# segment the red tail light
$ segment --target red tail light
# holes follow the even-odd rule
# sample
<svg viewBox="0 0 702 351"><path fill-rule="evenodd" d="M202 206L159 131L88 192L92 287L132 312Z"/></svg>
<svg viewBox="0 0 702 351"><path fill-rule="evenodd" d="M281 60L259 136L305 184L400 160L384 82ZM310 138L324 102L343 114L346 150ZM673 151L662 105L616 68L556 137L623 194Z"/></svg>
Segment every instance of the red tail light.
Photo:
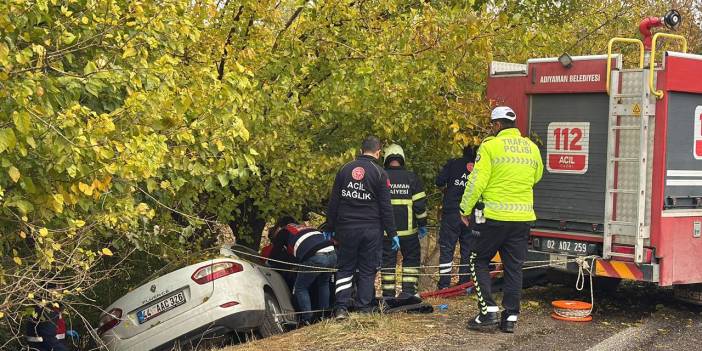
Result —
<svg viewBox="0 0 702 351"><path fill-rule="evenodd" d="M192 275L192 280L198 284L202 285L220 278L239 272L243 271L243 267L241 264L233 262L219 262L211 264L198 268Z"/></svg>
<svg viewBox="0 0 702 351"><path fill-rule="evenodd" d="M114 308L108 312L100 318L99 326L97 330L99 336L118 325L120 323L122 315L122 310L118 308Z"/></svg>

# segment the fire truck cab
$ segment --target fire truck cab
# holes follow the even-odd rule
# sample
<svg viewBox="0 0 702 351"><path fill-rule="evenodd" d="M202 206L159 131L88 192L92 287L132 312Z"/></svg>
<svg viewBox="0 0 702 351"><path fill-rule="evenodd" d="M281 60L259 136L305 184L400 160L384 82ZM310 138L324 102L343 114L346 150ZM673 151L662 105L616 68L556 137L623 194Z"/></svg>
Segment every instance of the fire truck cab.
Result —
<svg viewBox="0 0 702 351"><path fill-rule="evenodd" d="M486 96L496 104L510 106L515 110L519 129L540 145L545 168L542 180L534 189L534 206L538 218L531 232L531 249L549 258L552 266L564 270L577 271L577 264L565 258L576 256L597 256L594 273L598 276L653 282L664 286L702 283L702 269L698 268L702 254L702 55L687 54L685 37L664 33L651 34L650 28L667 24L669 18L649 17L641 25L644 40L619 38L610 40L607 54L586 56L529 59L526 64L491 62ZM625 64L622 55L613 52L624 47L635 49L636 57ZM679 47L679 51L656 51L662 42Z"/></svg>

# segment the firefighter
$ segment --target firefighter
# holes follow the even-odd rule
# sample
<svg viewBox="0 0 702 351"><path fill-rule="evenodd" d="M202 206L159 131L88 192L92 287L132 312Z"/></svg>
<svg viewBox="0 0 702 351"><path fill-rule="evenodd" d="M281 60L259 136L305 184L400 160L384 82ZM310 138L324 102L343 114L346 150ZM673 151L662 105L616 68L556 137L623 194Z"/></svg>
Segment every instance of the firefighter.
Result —
<svg viewBox="0 0 702 351"><path fill-rule="evenodd" d="M470 279L468 273L468 261L470 253L470 240L469 229L462 224L459 212L459 204L465 188L465 184L474 166L475 154L475 148L467 145L463 150L463 157L449 160L443 167L436 179L436 186L443 189L443 200L440 231L439 232L439 245L440 249L439 268L440 277L437 288L442 289L448 288L450 284L453 261L456 244L460 243L460 253L459 284L466 283Z"/></svg>
<svg viewBox="0 0 702 351"><path fill-rule="evenodd" d="M294 284L293 295L296 301L299 314L299 321L303 326L312 323L312 310L327 310L330 306L330 294L329 285L332 269L336 266L337 258L332 242L328 240L323 233L313 228L298 224L290 217L285 217L278 221L278 228L273 245L273 252L280 251L281 247L287 252L289 256L294 257L296 262L305 266L297 273ZM307 267L319 267L315 269ZM304 272L308 270L313 272ZM310 296L314 295L314 299Z"/></svg>
<svg viewBox="0 0 702 351"><path fill-rule="evenodd" d="M405 156L402 147L396 144L392 144L384 149L385 159L384 166L389 178L391 186L390 190L396 228L399 237L402 255L402 296L414 296L417 292L418 275L421 256L420 241L427 233L426 195L422 181L415 173L404 168ZM386 238L383 243L383 271L381 275L383 297L395 297L397 253L392 247L392 242Z"/></svg>
<svg viewBox="0 0 702 351"><path fill-rule="evenodd" d="M356 305L361 312L372 312L378 308L374 303L374 283L376 274L381 263L383 230L393 243L393 250L401 248L395 227L392 206L390 200L390 182L386 173L376 162L380 158L381 144L378 138L369 135L362 143L360 156L343 166L337 173L331 193L327 211L327 230L338 243L338 270L335 281L335 314L337 319L344 319L348 317L348 312L351 302L354 281L354 273L358 271L356 283Z"/></svg>
<svg viewBox="0 0 702 351"><path fill-rule="evenodd" d="M475 229L473 233L469 263L475 286L480 311L478 315L467 324L470 329L483 330L495 327L498 323L497 313L499 309L492 297L489 269L490 260L499 252L504 268L503 310L498 326L503 332L512 333L518 318L522 283L522 268L527 252L527 242L530 230L530 225L536 218L533 209L533 187L542 178L543 164L539 149L530 139L521 136L520 132L515 126L516 115L510 107L500 106L492 110L491 117L491 127L494 137L487 137L478 150L474 169L469 178L460 205L461 219L466 226L470 225L470 213L475 208Z"/></svg>

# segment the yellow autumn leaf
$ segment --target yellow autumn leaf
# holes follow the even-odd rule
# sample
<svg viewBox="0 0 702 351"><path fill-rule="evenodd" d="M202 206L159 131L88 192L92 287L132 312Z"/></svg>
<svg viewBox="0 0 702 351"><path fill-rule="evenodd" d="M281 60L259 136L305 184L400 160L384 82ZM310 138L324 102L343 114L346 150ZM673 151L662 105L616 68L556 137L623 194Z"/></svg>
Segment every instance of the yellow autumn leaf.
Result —
<svg viewBox="0 0 702 351"><path fill-rule="evenodd" d="M52 243L52 248L55 250L60 250L62 246L60 245L62 244L56 243Z"/></svg>
<svg viewBox="0 0 702 351"><path fill-rule="evenodd" d="M28 293L27 298L30 299L34 299L34 297L35 297L33 293Z"/></svg>
<svg viewBox="0 0 702 351"><path fill-rule="evenodd" d="M81 220L76 220L73 222L76 227L79 228L83 227L85 225L85 221Z"/></svg>
<svg viewBox="0 0 702 351"><path fill-rule="evenodd" d="M124 59L135 56L136 54L136 50L132 47L126 47L124 51L122 57Z"/></svg>
<svg viewBox="0 0 702 351"><path fill-rule="evenodd" d="M4 317L4 313L2 312L0 312L0 318L3 318Z"/></svg>
<svg viewBox="0 0 702 351"><path fill-rule="evenodd" d="M21 258L15 256L14 258L13 256L13 261L18 265L22 265L22 261Z"/></svg>
<svg viewBox="0 0 702 351"><path fill-rule="evenodd" d="M46 237L48 234L48 229L46 228L41 228L39 231L40 236L42 237Z"/></svg>
<svg viewBox="0 0 702 351"><path fill-rule="evenodd" d="M101 251L102 254L106 256L111 256L113 255L112 251L108 248L103 248Z"/></svg>
<svg viewBox="0 0 702 351"><path fill-rule="evenodd" d="M93 193L93 187L87 184L80 182L79 181L78 189L86 195L91 196Z"/></svg>
<svg viewBox="0 0 702 351"><path fill-rule="evenodd" d="M24 231L20 231L19 234L19 235L22 239L26 239L27 236L25 232Z"/></svg>
<svg viewBox="0 0 702 351"><path fill-rule="evenodd" d="M19 171L16 167L12 166L11 166L8 171L8 173L13 182L15 182L16 183L19 179L21 175Z"/></svg>

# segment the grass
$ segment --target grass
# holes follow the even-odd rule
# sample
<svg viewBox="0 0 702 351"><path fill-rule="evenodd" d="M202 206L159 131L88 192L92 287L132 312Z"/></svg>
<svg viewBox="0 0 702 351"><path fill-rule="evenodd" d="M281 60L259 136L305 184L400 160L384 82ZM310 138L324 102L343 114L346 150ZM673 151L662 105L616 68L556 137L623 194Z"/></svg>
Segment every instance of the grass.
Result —
<svg viewBox="0 0 702 351"><path fill-rule="evenodd" d="M431 339L441 337L447 326L456 323L455 318L459 316L461 325L475 309L475 302L471 298L448 299L433 299L425 301L435 306L445 303L449 304L450 316L449 311L443 312L438 310L431 314L408 314L404 313L388 314L360 314L352 313L349 319L344 321L326 320L316 324L276 336L222 349L221 351L236 351L241 350L264 351L287 350L355 350L426 349L422 344Z"/></svg>

